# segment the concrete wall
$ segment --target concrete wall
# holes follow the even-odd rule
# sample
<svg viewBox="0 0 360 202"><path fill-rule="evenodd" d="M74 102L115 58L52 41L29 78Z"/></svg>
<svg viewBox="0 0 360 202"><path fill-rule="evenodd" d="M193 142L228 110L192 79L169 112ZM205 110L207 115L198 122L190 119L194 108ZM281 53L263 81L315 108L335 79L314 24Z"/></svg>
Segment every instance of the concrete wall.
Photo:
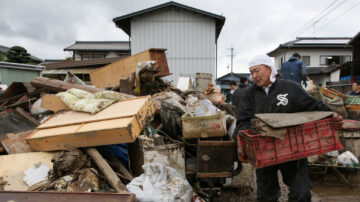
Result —
<svg viewBox="0 0 360 202"><path fill-rule="evenodd" d="M274 57L275 61L275 67L280 69L281 65L281 57L283 60L283 62L287 61L295 52L299 53L302 56L310 56L310 66L308 67L321 67L321 66L325 67L328 65L320 65L320 56L336 55L343 56L351 56L352 58L352 53L351 49L346 50L342 49L293 49L289 50L285 50L279 51L279 53Z"/></svg>
<svg viewBox="0 0 360 202"><path fill-rule="evenodd" d="M195 73L208 73L212 74L214 84L215 76L216 59L215 38L215 19L185 10L178 8L166 8L147 14L134 17L131 21L131 47L132 55L149 48L167 48L166 54L169 68L172 75L164 78L169 80L173 80L175 85L177 82L177 77L189 75L195 81Z"/></svg>

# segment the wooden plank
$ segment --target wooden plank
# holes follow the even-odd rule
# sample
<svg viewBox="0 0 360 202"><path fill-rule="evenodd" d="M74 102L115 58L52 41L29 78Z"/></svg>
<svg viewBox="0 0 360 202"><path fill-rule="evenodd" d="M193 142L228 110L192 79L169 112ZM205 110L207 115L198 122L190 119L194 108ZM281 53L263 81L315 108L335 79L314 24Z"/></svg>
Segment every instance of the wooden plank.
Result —
<svg viewBox="0 0 360 202"><path fill-rule="evenodd" d="M112 163L115 163L113 164L119 168L119 170L120 174L121 174L131 181L134 177L132 175L125 167L120 161L114 154L110 154L109 156Z"/></svg>
<svg viewBox="0 0 360 202"><path fill-rule="evenodd" d="M1 141L1 143L8 154L12 154L25 153L32 152L32 149L31 151L30 147L26 141L26 139L33 131L32 129L31 131L27 131L19 133L14 134L14 133L7 134L8 138Z"/></svg>
<svg viewBox="0 0 360 202"><path fill-rule="evenodd" d="M232 173L230 172L222 172L218 173L197 173L197 177L202 178L223 178L232 177Z"/></svg>
<svg viewBox="0 0 360 202"><path fill-rule="evenodd" d="M22 116L22 117L30 122L36 126L39 125L39 122L34 118L27 112L25 112L22 108L18 107L15 110L16 113Z"/></svg>
<svg viewBox="0 0 360 202"><path fill-rule="evenodd" d="M53 153L47 152L32 152L30 153L26 153L6 155L0 155L0 177L3 177L4 180L8 182L4 187L5 191L25 191L29 188L23 181L24 174L23 172L37 163L42 163L52 168L52 164L51 160L53 156Z"/></svg>
<svg viewBox="0 0 360 202"><path fill-rule="evenodd" d="M55 112L67 110L71 110L61 99L54 94L46 94L42 96L41 105L41 107L49 110Z"/></svg>
<svg viewBox="0 0 360 202"><path fill-rule="evenodd" d="M116 174L109 165L106 161L97 150L98 149L92 148L87 148L86 150L87 152L92 158L96 164L99 168L102 173L103 173L110 184L118 193L125 193L126 188L124 184L121 181Z"/></svg>
<svg viewBox="0 0 360 202"><path fill-rule="evenodd" d="M91 83L98 88L115 87L119 85L120 79L124 79L128 78L131 74L136 71L136 67L138 62L146 61L151 60L156 60L157 62L156 66L163 69L158 73L169 73L168 67L165 54L165 49L148 49L144 51L112 63L103 67L90 72Z"/></svg>

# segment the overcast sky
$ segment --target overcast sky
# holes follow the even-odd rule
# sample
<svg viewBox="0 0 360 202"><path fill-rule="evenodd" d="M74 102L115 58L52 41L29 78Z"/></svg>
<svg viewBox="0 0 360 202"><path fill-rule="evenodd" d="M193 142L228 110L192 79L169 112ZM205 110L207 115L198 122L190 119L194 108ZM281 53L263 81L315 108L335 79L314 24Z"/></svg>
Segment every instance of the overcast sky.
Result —
<svg viewBox="0 0 360 202"><path fill-rule="evenodd" d="M230 47L233 46L235 51L234 66L234 72L248 72L247 65L252 56L262 53L266 53L276 48L279 44L294 39L298 36L335 37L351 37L360 31L360 0L250 0L182 0L177 2L203 10L225 16L226 20L218 41L218 77L231 71L226 67L230 65ZM167 2L159 0L58 0L0 0L0 45L10 46L19 45L25 47L31 54L43 59L61 59L72 55L62 50L72 44L77 40L128 40L128 36L112 22L113 18L119 16Z"/></svg>

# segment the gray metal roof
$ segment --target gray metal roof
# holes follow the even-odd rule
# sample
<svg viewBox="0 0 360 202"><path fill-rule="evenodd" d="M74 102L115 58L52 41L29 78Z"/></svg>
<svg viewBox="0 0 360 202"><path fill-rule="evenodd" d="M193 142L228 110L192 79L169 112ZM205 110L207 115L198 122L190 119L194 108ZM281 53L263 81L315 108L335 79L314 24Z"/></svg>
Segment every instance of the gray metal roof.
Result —
<svg viewBox="0 0 360 202"><path fill-rule="evenodd" d="M0 45L0 52L2 52L6 54L7 52L10 48L2 45ZM37 57L30 54L30 58L34 61L38 61L39 62L43 61L43 60Z"/></svg>
<svg viewBox="0 0 360 202"><path fill-rule="evenodd" d="M76 41L74 44L64 49L64 51L84 50L88 50L105 51L112 51L129 50L129 42L127 41Z"/></svg>
<svg viewBox="0 0 360 202"><path fill-rule="evenodd" d="M279 49L292 49L317 48L326 48L343 49L350 48L352 47L348 45L349 41L353 38L349 37L297 37L296 40L289 41L285 43L278 45L280 46L267 54L272 57L273 57Z"/></svg>
<svg viewBox="0 0 360 202"><path fill-rule="evenodd" d="M33 65L17 63L7 62L0 62L0 67L5 68L16 69L20 69L36 71L40 71L44 70L44 66L38 65Z"/></svg>
<svg viewBox="0 0 360 202"><path fill-rule="evenodd" d="M121 16L117 17L113 19L113 22L127 34L131 37L131 32L130 19L136 16L147 13L167 7L171 7L171 6L180 8L194 12L202 14L206 16L214 18L216 22L216 39L217 39L225 22L225 17L221 15L219 15L205 11L195 8L188 6L172 1L152 7L138 11Z"/></svg>
<svg viewBox="0 0 360 202"><path fill-rule="evenodd" d="M308 75L314 75L321 74L326 67L307 67L307 71Z"/></svg>

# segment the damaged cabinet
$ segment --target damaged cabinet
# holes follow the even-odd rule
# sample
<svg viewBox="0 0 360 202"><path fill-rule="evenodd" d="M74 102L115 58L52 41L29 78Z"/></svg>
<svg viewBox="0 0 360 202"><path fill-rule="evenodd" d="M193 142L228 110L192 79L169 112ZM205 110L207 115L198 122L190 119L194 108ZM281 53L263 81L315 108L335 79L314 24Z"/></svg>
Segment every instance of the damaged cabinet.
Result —
<svg viewBox="0 0 360 202"><path fill-rule="evenodd" d="M110 106L96 114L92 114L81 112L69 111L63 112L59 112L54 115L45 122L37 127L37 128L27 139L30 146L33 151L50 151L83 147L87 147L114 144L134 142L135 140L146 123L153 114L155 110L150 96L145 97L140 97L118 102Z"/></svg>
<svg viewBox="0 0 360 202"><path fill-rule="evenodd" d="M234 163L236 160L236 146L235 142L231 141L204 141L198 140L197 151L197 177L201 178L224 177L232 177L233 173Z"/></svg>

